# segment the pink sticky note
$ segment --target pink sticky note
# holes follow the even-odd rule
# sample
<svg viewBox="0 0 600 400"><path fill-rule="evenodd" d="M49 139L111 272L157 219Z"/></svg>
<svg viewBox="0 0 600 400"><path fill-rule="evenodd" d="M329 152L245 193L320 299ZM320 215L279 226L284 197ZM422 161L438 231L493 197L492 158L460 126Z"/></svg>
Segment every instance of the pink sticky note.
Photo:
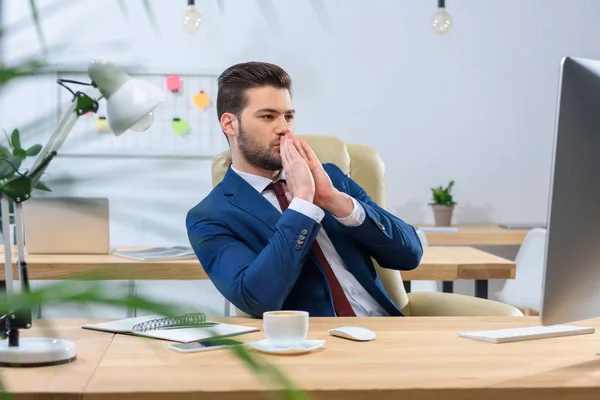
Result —
<svg viewBox="0 0 600 400"><path fill-rule="evenodd" d="M180 76L176 75L171 75L166 77L166 82L167 90L173 92L180 92L181 90L181 81Z"/></svg>

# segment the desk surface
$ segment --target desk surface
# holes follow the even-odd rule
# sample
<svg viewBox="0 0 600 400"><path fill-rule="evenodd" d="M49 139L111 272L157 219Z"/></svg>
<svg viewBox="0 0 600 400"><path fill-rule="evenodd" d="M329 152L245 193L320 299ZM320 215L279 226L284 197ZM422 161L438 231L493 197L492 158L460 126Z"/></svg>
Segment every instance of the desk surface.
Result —
<svg viewBox="0 0 600 400"><path fill-rule="evenodd" d="M325 347L309 354L294 356L257 355L262 359L281 368L296 385L319 399L370 399L437 400L479 399L494 400L517 399L576 400L597 400L600 392L600 358L595 354L600 348L600 320L585 321L576 325L594 326L597 330L595 334L514 343L492 344L457 337L458 332L533 325L539 324L534 317L410 317L406 318L311 318L309 339L327 339ZM228 350L183 354L166 349L169 343L101 332L89 332L78 328L87 320L55 320L53 324L56 336L75 340L79 350L78 360L67 365L34 369L0 369L2 380L17 399L36 394L43 399L61 393L59 398L108 399L235 399L268 399L265 385ZM350 324L371 328L377 335L376 341L361 343L328 336L327 329ZM228 318L227 322L262 327L262 320ZM22 332L23 336L39 336L42 332L37 321L32 330ZM258 340L264 337L262 332L240 336L240 340Z"/></svg>
<svg viewBox="0 0 600 400"><path fill-rule="evenodd" d="M112 255L48 255L34 254L26 256L30 280L61 279L77 278L84 274L94 273L103 279L146 280L144 279L161 280L181 279L185 280L208 279L198 260L153 261L136 261ZM448 281L460 279L515 279L515 262L471 247L452 247L436 246L425 248L421 264L415 270L402 272L402 280L444 280ZM16 269L14 269L14 277L18 276ZM0 274L4 275L3 266ZM16 264L14 257L12 262Z"/></svg>
<svg viewBox="0 0 600 400"><path fill-rule="evenodd" d="M42 336L55 337L72 340L76 343L78 350L78 358L75 362L68 365L30 369L14 369L0 368L0 377L8 392L15 391L15 399L22 398L59 399L80 399L83 392L92 376L114 339L114 335L101 335L93 331L81 329L81 326L88 321L72 319L68 320L37 320L33 322L35 328L21 331L21 337L38 337Z"/></svg>
<svg viewBox="0 0 600 400"><path fill-rule="evenodd" d="M425 232L427 238L430 245L441 245L445 246L450 245L473 246L477 245L506 246L520 246L529 230L527 229L506 229L494 224L475 224L473 225L457 225L453 227L459 228L457 232Z"/></svg>

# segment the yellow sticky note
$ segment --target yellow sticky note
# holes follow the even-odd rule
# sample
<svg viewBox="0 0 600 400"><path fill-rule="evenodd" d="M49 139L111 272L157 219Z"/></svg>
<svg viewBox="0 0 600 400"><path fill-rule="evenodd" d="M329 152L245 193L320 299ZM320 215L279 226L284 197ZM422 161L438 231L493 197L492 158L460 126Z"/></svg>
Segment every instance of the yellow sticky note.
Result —
<svg viewBox="0 0 600 400"><path fill-rule="evenodd" d="M171 126L174 131L177 135L183 135L189 132L189 126L186 121L182 120L179 118L174 118L171 124Z"/></svg>
<svg viewBox="0 0 600 400"><path fill-rule="evenodd" d="M210 98L204 91L200 91L200 92L196 94L193 98L193 101L196 106L201 109L205 109L206 108L210 105L212 100Z"/></svg>
<svg viewBox="0 0 600 400"><path fill-rule="evenodd" d="M105 132L109 131L109 126L106 117L100 117L96 119L95 118L94 125L95 129L100 132Z"/></svg>

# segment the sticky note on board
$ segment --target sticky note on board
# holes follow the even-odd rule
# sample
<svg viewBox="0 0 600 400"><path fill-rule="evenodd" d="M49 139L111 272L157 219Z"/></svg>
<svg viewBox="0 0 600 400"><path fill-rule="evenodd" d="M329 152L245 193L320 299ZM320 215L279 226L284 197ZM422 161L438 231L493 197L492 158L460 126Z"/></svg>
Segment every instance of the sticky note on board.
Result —
<svg viewBox="0 0 600 400"><path fill-rule="evenodd" d="M109 126L106 117L102 116L98 117L100 118L95 119L94 124L94 129L100 132L105 132L109 131Z"/></svg>
<svg viewBox="0 0 600 400"><path fill-rule="evenodd" d="M166 82L167 90L171 92L181 92L182 90L182 84L180 76L176 75L170 75L166 77Z"/></svg>
<svg viewBox="0 0 600 400"><path fill-rule="evenodd" d="M200 92L196 94L193 98L193 101L197 108L204 109L210 106L212 100L210 98L204 91L200 91Z"/></svg>
<svg viewBox="0 0 600 400"><path fill-rule="evenodd" d="M185 121L179 118L173 118L173 120L171 124L171 126L174 132L178 135L184 135L189 132L189 124Z"/></svg>

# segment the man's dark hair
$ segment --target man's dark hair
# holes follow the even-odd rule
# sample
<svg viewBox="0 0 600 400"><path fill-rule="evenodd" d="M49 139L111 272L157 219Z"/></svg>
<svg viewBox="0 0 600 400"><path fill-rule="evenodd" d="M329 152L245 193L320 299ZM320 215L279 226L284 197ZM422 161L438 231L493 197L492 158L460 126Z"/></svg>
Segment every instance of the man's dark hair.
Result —
<svg viewBox="0 0 600 400"><path fill-rule="evenodd" d="M271 86L280 89L287 89L291 93L291 79L287 72L282 68L276 65L270 63L253 61L233 65L222 72L218 79L217 110L217 114L219 121L224 113L232 113L239 118L248 101L244 91L252 88L264 86Z"/></svg>

